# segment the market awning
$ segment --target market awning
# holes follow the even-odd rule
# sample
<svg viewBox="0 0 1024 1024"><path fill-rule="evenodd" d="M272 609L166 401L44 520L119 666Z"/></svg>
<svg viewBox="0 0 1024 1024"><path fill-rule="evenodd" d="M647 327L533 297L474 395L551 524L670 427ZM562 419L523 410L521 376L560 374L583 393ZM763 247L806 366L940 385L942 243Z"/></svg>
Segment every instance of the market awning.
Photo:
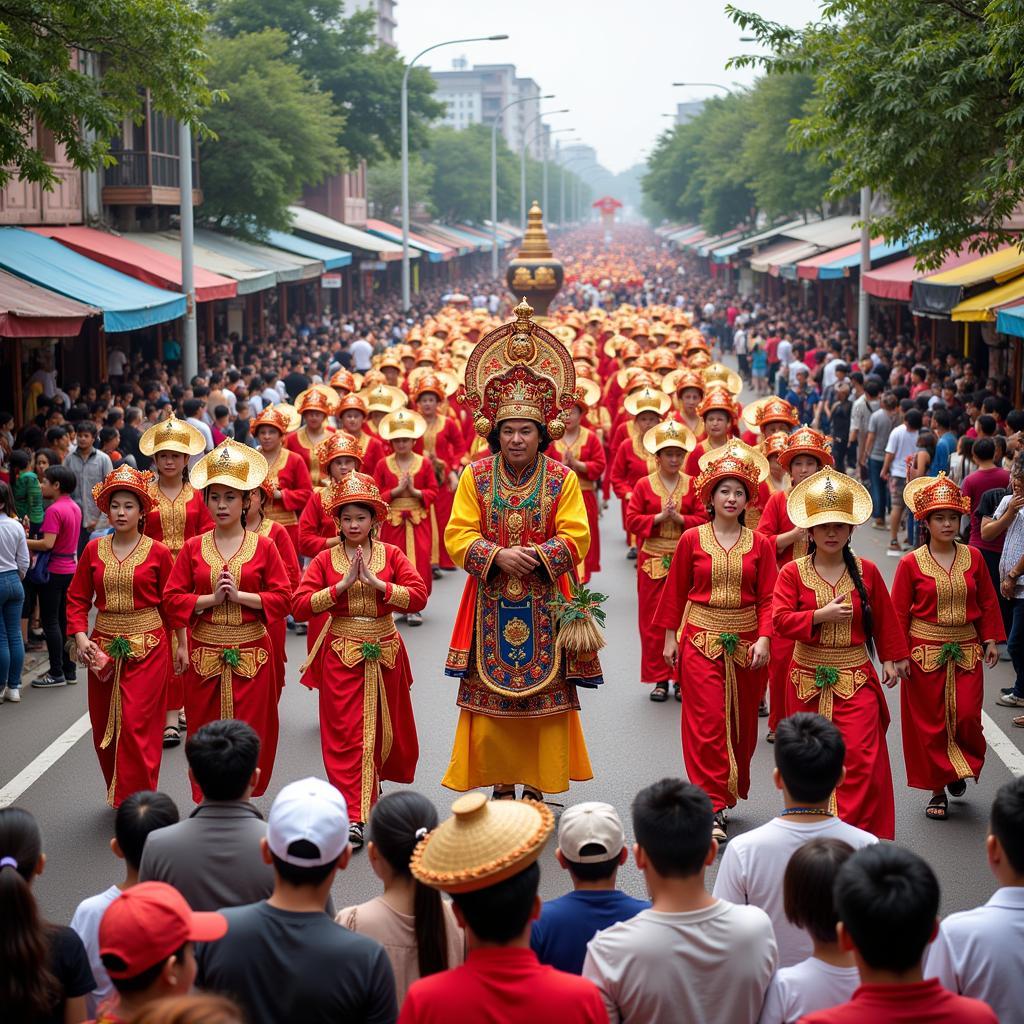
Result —
<svg viewBox="0 0 1024 1024"><path fill-rule="evenodd" d="M812 257L799 263L797 267L797 277L803 279L831 280L847 277L860 266L860 250L861 244L859 240ZM870 257L872 265L880 261L892 258L906 252L913 243L907 240L887 242L882 238L876 238L870 242ZM929 233L918 237L917 242L933 236Z"/></svg>
<svg viewBox="0 0 1024 1024"><path fill-rule="evenodd" d="M1024 300L1024 277L1020 277L994 288L968 298L959 303L951 312L951 320L961 322L994 322L997 318L997 313L1000 308L1015 305Z"/></svg>
<svg viewBox="0 0 1024 1024"><path fill-rule="evenodd" d="M948 316L955 307L962 302L968 290L991 281L1000 284L1024 274L1024 253L1015 245L969 260L954 268L922 277L914 282L912 293L912 309L914 313L941 317Z"/></svg>
<svg viewBox="0 0 1024 1024"><path fill-rule="evenodd" d="M89 258L153 286L173 291L182 291L182 270L180 256L156 251L141 244L130 235L120 236L84 226L56 227L43 226L27 229L53 239ZM238 293L235 280L214 273L197 265L193 274L197 301L203 302L234 297Z"/></svg>
<svg viewBox="0 0 1024 1024"><path fill-rule="evenodd" d="M711 254L714 261L720 263L728 262L731 257L736 255L742 251L755 248L762 243L766 243L779 236L785 236L790 229L806 224L804 220L800 218L771 227L757 233L728 243L723 246L716 246Z"/></svg>
<svg viewBox="0 0 1024 1024"><path fill-rule="evenodd" d="M281 250L210 230L196 229L195 240L211 250L235 257L255 268L274 270L278 284L285 284L317 278L324 272L324 264L318 259L288 254Z"/></svg>
<svg viewBox="0 0 1024 1024"><path fill-rule="evenodd" d="M1024 338L1024 304L998 310L996 318L996 332L1004 334Z"/></svg>
<svg viewBox="0 0 1024 1024"><path fill-rule="evenodd" d="M938 272L926 272L916 269L916 257L910 256L879 268L874 268L864 275L865 290L871 295L881 299L907 302L911 302L914 282L929 274ZM959 252L948 256L940 268L939 272L963 265L975 257L964 248Z"/></svg>
<svg viewBox="0 0 1024 1024"><path fill-rule="evenodd" d="M474 236L481 240L483 251L489 251L492 247L492 238L490 229L482 226L479 228L461 223L452 226L461 233L470 237ZM508 241L499 233L497 236L497 246L499 250L507 247Z"/></svg>
<svg viewBox="0 0 1024 1024"><path fill-rule="evenodd" d="M413 226L416 233L430 241L454 249L456 255L467 255L477 250L478 246L476 241L471 242L463 237L453 233L445 225L417 222Z"/></svg>
<svg viewBox="0 0 1024 1024"><path fill-rule="evenodd" d="M332 248L287 232L272 230L267 230L267 244L274 248L297 255L321 261L327 271L337 270L352 264L352 253L336 248Z"/></svg>
<svg viewBox="0 0 1024 1024"><path fill-rule="evenodd" d="M668 240L678 247L693 241L698 241L709 236L707 231L698 226L684 228L668 236Z"/></svg>
<svg viewBox="0 0 1024 1024"><path fill-rule="evenodd" d="M418 249L425 254L430 262L445 262L455 257L458 251L442 243L432 242L417 233L409 231L409 245ZM366 228L369 233L386 239L401 246L403 241L402 229L382 220L371 218L366 221Z"/></svg>
<svg viewBox="0 0 1024 1024"><path fill-rule="evenodd" d="M100 309L71 299L4 271L0 271L0 337L12 338L25 337L72 337L79 334L86 319L103 313Z"/></svg>
<svg viewBox="0 0 1024 1024"><path fill-rule="evenodd" d="M811 243L786 237L762 250L749 258L749 263L752 270L762 273L770 273L774 276L779 276L779 268L788 263L794 263L819 251L817 247Z"/></svg>
<svg viewBox="0 0 1024 1024"><path fill-rule="evenodd" d="M238 259L211 250L200 244L194 244L193 255L195 265L234 280L237 286L237 295L241 296L276 287L277 273L265 268L256 268ZM177 232L167 231L152 233L139 233L135 237L140 244L155 250L173 255L180 252L180 236Z"/></svg>
<svg viewBox="0 0 1024 1024"><path fill-rule="evenodd" d="M395 261L402 259L402 248L360 229L343 223L304 207L292 205L288 208L294 231L304 236L312 236L316 239L340 243L347 249L355 249L381 262ZM410 251L410 258L419 258L419 251Z"/></svg>
<svg viewBox="0 0 1024 1024"><path fill-rule="evenodd" d="M102 310L105 330L112 333L139 329L179 318L185 314L186 301L183 295L157 288L89 259L53 240L20 228L0 227L0 267L41 286Z"/></svg>
<svg viewBox="0 0 1024 1024"><path fill-rule="evenodd" d="M696 248L699 256L704 258L708 258L713 250L720 245L726 244L739 238L742 234L741 230L735 229L731 231L714 238L702 240Z"/></svg>
<svg viewBox="0 0 1024 1024"><path fill-rule="evenodd" d="M497 226L499 237L505 237L508 241L513 242L517 240L523 236L523 232L518 226L505 223L499 222ZM485 220L482 225L489 231L491 228L491 221Z"/></svg>

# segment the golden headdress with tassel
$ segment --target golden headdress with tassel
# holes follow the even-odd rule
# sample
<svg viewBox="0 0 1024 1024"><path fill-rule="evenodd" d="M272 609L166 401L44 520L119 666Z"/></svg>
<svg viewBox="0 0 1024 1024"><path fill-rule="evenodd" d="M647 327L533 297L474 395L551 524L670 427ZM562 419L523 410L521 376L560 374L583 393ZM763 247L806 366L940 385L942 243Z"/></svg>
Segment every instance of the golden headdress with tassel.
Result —
<svg viewBox="0 0 1024 1024"><path fill-rule="evenodd" d="M971 499L962 493L960 488L943 472L935 477L920 477L908 482L905 486L903 494L905 503L913 512L914 518L919 521L924 521L931 513L942 510L954 511L961 515L969 515L971 511Z"/></svg>

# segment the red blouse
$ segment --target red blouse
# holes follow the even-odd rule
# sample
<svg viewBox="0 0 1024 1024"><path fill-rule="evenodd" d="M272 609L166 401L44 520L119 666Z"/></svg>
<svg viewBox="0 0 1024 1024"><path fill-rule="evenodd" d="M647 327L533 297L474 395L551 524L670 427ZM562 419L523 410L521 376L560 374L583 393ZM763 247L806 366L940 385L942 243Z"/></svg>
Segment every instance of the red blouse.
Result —
<svg viewBox="0 0 1024 1024"><path fill-rule="evenodd" d="M213 529L213 522L206 507L201 491L196 491L188 482L184 483L174 500L168 499L159 486L158 482L153 480L148 489L157 507L147 514L144 531L145 535L163 543L170 550L173 557L177 556L187 539Z"/></svg>

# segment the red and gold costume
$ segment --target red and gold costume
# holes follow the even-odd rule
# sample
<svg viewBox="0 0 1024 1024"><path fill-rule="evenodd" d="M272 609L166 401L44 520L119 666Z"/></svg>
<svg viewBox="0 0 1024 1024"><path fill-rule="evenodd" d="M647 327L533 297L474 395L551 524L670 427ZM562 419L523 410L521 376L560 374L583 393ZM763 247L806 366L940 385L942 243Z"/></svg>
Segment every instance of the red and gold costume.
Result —
<svg viewBox="0 0 1024 1024"><path fill-rule="evenodd" d="M385 447L372 429L368 419L369 407L362 396L350 393L339 405L339 416L343 416L346 410L353 409L363 414L364 418L361 428L354 433L350 433L360 446L362 461L362 470L369 474L373 472L377 463L385 454ZM390 393L397 390L380 384L388 393L387 398L389 404L395 404L397 400L392 397ZM401 401L405 400L403 394Z"/></svg>
<svg viewBox="0 0 1024 1024"><path fill-rule="evenodd" d="M162 543L142 535L133 550L122 560L113 553L111 535L89 541L80 559L67 593L67 634L88 633L88 620L93 604L98 611L91 638L113 662L113 670L102 680L91 666L88 672L88 703L94 746L107 787L107 802L115 808L134 791L157 789L161 763L166 681L170 673L171 647L160 605L174 563L170 552ZM144 513L149 509L148 476L124 464L94 487L94 497L100 510L108 515L110 496L119 491L130 491L139 499Z"/></svg>
<svg viewBox="0 0 1024 1024"><path fill-rule="evenodd" d="M716 813L748 797L750 763L756 743L758 707L764 688L765 668L749 668L751 649L760 637L770 636L772 594L777 573L774 552L766 538L742 526L738 541L726 551L715 536L713 521L683 532L676 548L654 618L660 630L675 630L680 641L675 674L683 695L682 742L687 778L707 791ZM703 471L695 485L703 503L710 503L712 491L719 481L735 477L744 483L749 493L755 489L761 467L746 453L735 454L732 448Z"/></svg>
<svg viewBox="0 0 1024 1024"><path fill-rule="evenodd" d="M575 567L586 555L590 539L586 511L576 475L542 454L520 471L513 470L499 453L474 461L461 476L445 539L454 561L469 573L453 632L445 673L460 678L458 703L461 710L451 760L442 784L456 790L520 782L543 792L563 792L571 780L589 779L592 773L580 722L576 686L600 684L600 666L595 652L558 647L557 597L568 597ZM566 347L531 319L532 311L525 302L516 308L516 320L494 330L477 344L465 368L465 395L481 437L506 419L529 419L546 425L551 437L564 433L563 412L575 395L575 372ZM530 546L541 564L521 579L503 572L495 563L500 550L510 546Z"/></svg>
<svg viewBox="0 0 1024 1024"><path fill-rule="evenodd" d="M261 795L269 784L275 759L278 735L277 688L273 647L266 623L284 619L289 613L291 599L288 572L272 540L247 530L238 549L227 557L218 549L214 531L187 540L176 562L164 595L167 612L173 626L190 628L190 665L185 681L185 705L189 735L213 719L237 718L248 722L260 736L260 780L254 795ZM193 467L192 475L197 485L219 484L241 490L255 490L266 476L265 459L256 451L228 439ZM240 592L259 593L263 606L257 610L229 600L199 612L195 610L199 597L214 594L219 576L226 566ZM196 803L202 798L198 787L192 785Z"/></svg>
<svg viewBox="0 0 1024 1024"><path fill-rule="evenodd" d="M641 642L640 682L648 685L670 681L672 673L662 654L664 630L655 623L654 619L680 537L684 531L707 522L707 512L701 505L690 478L681 473L671 494L666 488L659 471L655 471L637 483L630 500L626 515L627 529L636 536L638 548L637 574L639 627ZM660 450L672 443L681 448L695 444L692 434L676 420L669 420L648 432L652 439L648 449ZM654 518L663 511L670 500L685 520L682 525L668 518L655 525Z"/></svg>
<svg viewBox="0 0 1024 1024"><path fill-rule="evenodd" d="M304 421L299 429L286 435L284 445L306 462L313 487L320 485L320 464L316 454L317 447L328 438L322 437L315 441L310 436ZM314 384L296 397L296 408L300 416L311 410L323 413L326 418L335 414L339 405L339 398L332 388L322 384ZM325 423L323 430L328 435L334 432L334 428Z"/></svg>
<svg viewBox="0 0 1024 1024"><path fill-rule="evenodd" d="M934 559L927 544L903 556L897 569L892 590L893 604L910 651L909 677L901 683L901 719L904 757L909 786L937 792L952 781L980 777L986 750L981 718L984 691L982 643L1005 639L998 599L980 550L957 542L952 566L948 572ZM970 513L970 499L963 496L956 484L942 475L937 478L921 477L908 484L905 499L920 522L932 512L947 508L963 515Z"/></svg>
<svg viewBox="0 0 1024 1024"><path fill-rule="evenodd" d="M354 460L357 472L361 469L362 447L358 439L343 431L336 431L316 449L321 476L324 485L315 489L311 500L304 508L299 520L299 556L310 559L323 550L334 545L327 542L338 538L337 526L333 518L324 511L323 499L331 483L331 463L335 460L344 457Z"/></svg>
<svg viewBox="0 0 1024 1024"><path fill-rule="evenodd" d="M845 780L834 795L839 818L887 840L894 837L895 822L893 789L886 735L890 717L884 694L868 650L861 599L848 569L833 587L814 568L813 556L805 556L782 567L774 598L773 619L775 635L794 641L787 694L786 715L801 711L816 712L836 723L846 743ZM829 522L863 523L870 516L871 498L860 484L828 467L794 487L789 499L790 518L805 528ZM874 644L881 661L899 661L907 656L906 645L888 592L878 568L868 560L856 559L872 614ZM853 615L851 620L814 625L813 614L841 595L852 603Z"/></svg>
<svg viewBox="0 0 1024 1024"><path fill-rule="evenodd" d="M686 367L669 372L662 382L662 388L673 400L671 416L690 430L698 443L706 438L705 424L702 417L696 412L691 416L687 415L682 403L682 392L688 389L696 389L703 399L705 388L703 375Z"/></svg>
<svg viewBox="0 0 1024 1024"><path fill-rule="evenodd" d="M711 412L723 412L730 418L730 432L731 434L737 420L738 412L735 401L729 391L722 387L711 387L707 392L698 407L698 411L702 418L702 422L706 422L704 418ZM700 462L701 458L709 453L723 450L728 442L728 437L720 445L714 446L709 437L705 436L704 440L700 441L687 458L684 468L684 472L695 479L701 471Z"/></svg>
<svg viewBox="0 0 1024 1024"><path fill-rule="evenodd" d="M270 519L281 524L287 530L296 552L299 546L298 529L298 514L310 500L312 495L312 484L306 460L282 444L272 462L268 459L268 470L266 478L274 489L281 492L281 498L275 498L265 507L264 514ZM255 437L260 426L269 425L278 430L284 442L291 424L289 415L276 406L270 406L252 421L250 429Z"/></svg>
<svg viewBox="0 0 1024 1024"><path fill-rule="evenodd" d="M635 419L627 425L628 434L616 447L611 469L611 485L616 495L620 499L623 528L626 529L626 509L636 483L655 470L654 459L644 447L644 434L636 425L635 417L644 412L652 412L661 418L668 410L672 402L665 393L652 386L646 386L626 396L624 410Z"/></svg>
<svg viewBox="0 0 1024 1024"><path fill-rule="evenodd" d="M367 821L382 780L412 783L418 758L418 744L410 692L412 675L404 644L394 625L393 615L417 612L425 606L427 594L419 572L398 547L374 540L367 568L387 585L383 593L357 580L339 596L334 588L345 578L351 563L343 544L318 554L307 567L293 604L293 617L302 622L324 614L330 618L318 634L304 668L318 677L322 752L328 780L344 794L353 821ZM326 504L332 515L350 501L372 506L381 519L387 510L369 476L352 473L332 487Z"/></svg>
<svg viewBox="0 0 1024 1024"><path fill-rule="evenodd" d="M383 542L400 548L422 577L426 595L430 595L432 587L432 526L430 514L438 495L438 487L433 467L427 457L413 452L411 462L405 470L399 466L397 454L391 453L378 463L373 477L383 499L390 507L382 520L380 538ZM426 425L422 417L413 411L402 409L385 417L381 424L381 436L387 440L399 437L415 438L422 435ZM394 497L392 493L399 484L404 471L411 476L413 487L421 492L419 499L405 493Z"/></svg>

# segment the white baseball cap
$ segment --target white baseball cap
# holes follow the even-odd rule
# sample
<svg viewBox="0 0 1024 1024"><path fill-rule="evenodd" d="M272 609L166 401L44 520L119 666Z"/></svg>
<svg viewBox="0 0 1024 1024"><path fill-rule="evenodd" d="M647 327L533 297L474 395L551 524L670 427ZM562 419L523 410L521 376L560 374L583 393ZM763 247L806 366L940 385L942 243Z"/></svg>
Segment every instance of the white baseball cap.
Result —
<svg viewBox="0 0 1024 1024"><path fill-rule="evenodd" d="M274 801L268 817L267 839L271 852L282 861L301 867L321 866L337 860L349 842L349 818L345 800L340 791L324 780L310 777L289 784L282 789ZM289 847L300 839L311 843L318 852L316 856L304 857L289 853Z"/></svg>
<svg viewBox="0 0 1024 1024"><path fill-rule="evenodd" d="M567 860L576 863L597 863L617 857L625 846L625 839L621 821L614 807L609 804L600 802L585 802L569 806L561 816L558 831L558 848ZM585 854L580 852L588 846L600 848Z"/></svg>

